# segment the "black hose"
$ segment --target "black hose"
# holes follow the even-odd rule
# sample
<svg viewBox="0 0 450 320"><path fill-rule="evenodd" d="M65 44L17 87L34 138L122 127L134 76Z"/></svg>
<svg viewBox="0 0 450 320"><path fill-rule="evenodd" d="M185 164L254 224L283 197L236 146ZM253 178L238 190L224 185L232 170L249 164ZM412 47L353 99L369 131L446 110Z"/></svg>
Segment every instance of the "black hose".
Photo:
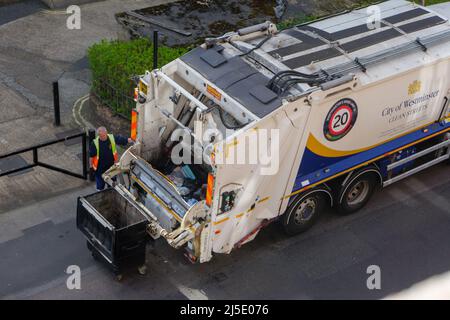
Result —
<svg viewBox="0 0 450 320"><path fill-rule="evenodd" d="M290 79L285 82L283 87L280 88L282 93L288 90L293 86L299 83L305 83L309 85L313 85L320 84L320 82L316 81L300 81L300 79Z"/></svg>
<svg viewBox="0 0 450 320"><path fill-rule="evenodd" d="M219 115L221 120L223 124L227 129L234 130L239 129L245 126L247 124L241 124L237 126L232 126L228 125L224 119L223 112L223 110L219 108Z"/></svg>
<svg viewBox="0 0 450 320"><path fill-rule="evenodd" d="M267 86L270 88L271 88L274 82L277 81L278 81L287 76L291 76L294 75L305 78L309 78L313 79L319 77L321 77L317 74L307 74L303 73L293 70L286 70L279 72L274 75L269 82Z"/></svg>
<svg viewBox="0 0 450 320"><path fill-rule="evenodd" d="M285 79L281 78L277 83L277 87L281 88L285 86L288 83L290 83L297 80L302 83L320 83L322 79L323 78L316 78L314 79L310 78L294 77L290 77L292 78Z"/></svg>
<svg viewBox="0 0 450 320"><path fill-rule="evenodd" d="M270 33L266 38L259 42L258 44L248 51L239 55L240 57L244 57L243 56L247 55L257 49L258 49L268 41L272 36Z"/></svg>

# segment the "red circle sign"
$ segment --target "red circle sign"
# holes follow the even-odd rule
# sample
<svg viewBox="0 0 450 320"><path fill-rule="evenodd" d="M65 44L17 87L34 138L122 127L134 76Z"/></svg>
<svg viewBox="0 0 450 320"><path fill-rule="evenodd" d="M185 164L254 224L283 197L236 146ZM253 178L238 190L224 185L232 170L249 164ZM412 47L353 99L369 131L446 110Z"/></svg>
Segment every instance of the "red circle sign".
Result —
<svg viewBox="0 0 450 320"><path fill-rule="evenodd" d="M328 126L329 130L332 135L339 135L345 132L351 124L351 120L353 115L353 112L351 108L347 105L342 105L336 110L335 110L330 119L329 125Z"/></svg>
<svg viewBox="0 0 450 320"><path fill-rule="evenodd" d="M331 109L328 114L324 126L324 134L327 139L331 141L335 141L340 139L346 135L352 128L356 120L357 116L357 105L353 100L349 99L342 99L335 104Z"/></svg>

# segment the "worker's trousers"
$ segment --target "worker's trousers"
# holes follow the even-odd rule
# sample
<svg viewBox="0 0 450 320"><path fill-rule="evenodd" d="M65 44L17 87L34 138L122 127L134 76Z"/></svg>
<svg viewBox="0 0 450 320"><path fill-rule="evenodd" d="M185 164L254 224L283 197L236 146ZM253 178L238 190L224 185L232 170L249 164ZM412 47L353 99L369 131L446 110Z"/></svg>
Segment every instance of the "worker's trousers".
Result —
<svg viewBox="0 0 450 320"><path fill-rule="evenodd" d="M105 182L103 178L102 179L102 174L101 174L97 172L95 173L96 187L97 191L100 191L104 189L105 187Z"/></svg>

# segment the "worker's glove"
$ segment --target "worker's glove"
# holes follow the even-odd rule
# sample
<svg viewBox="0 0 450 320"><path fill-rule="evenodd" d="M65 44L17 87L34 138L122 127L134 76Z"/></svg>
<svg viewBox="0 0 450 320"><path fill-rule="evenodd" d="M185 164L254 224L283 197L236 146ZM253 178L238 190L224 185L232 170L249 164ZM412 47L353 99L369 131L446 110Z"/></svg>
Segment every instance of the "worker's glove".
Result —
<svg viewBox="0 0 450 320"><path fill-rule="evenodd" d="M89 170L89 180L91 181L95 181L95 170L91 167Z"/></svg>

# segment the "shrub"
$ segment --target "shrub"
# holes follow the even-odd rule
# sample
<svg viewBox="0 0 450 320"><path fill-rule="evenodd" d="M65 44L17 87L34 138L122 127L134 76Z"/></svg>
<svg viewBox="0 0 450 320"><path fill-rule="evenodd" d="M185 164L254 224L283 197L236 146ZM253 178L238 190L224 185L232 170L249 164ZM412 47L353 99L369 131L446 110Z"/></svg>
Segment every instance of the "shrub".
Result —
<svg viewBox="0 0 450 320"><path fill-rule="evenodd" d="M92 91L107 105L115 112L122 114L128 117L133 103L132 99L134 85L131 80L132 76L144 74L146 70L151 70L153 67L153 44L147 39L141 38L136 40L126 41L110 41L104 40L99 43L92 45L88 50L88 57L93 78ZM172 48L160 46L158 52L158 68L177 58L189 50L186 48Z"/></svg>

